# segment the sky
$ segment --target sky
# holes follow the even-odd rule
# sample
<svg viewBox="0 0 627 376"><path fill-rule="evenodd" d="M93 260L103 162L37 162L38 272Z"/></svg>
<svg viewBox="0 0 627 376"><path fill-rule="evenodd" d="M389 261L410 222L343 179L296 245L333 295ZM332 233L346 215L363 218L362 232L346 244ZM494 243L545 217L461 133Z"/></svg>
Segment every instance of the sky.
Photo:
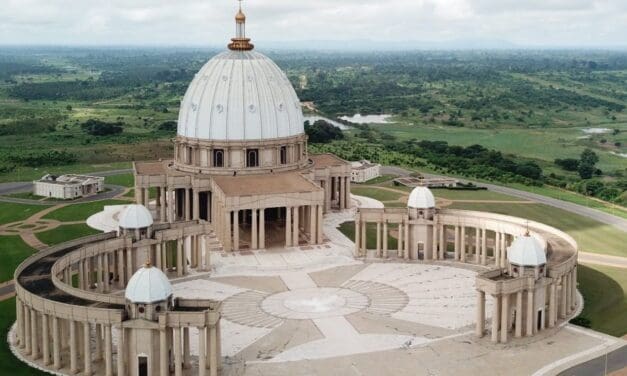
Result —
<svg viewBox="0 0 627 376"><path fill-rule="evenodd" d="M307 0L245 0L242 5L248 17L247 32L256 44L276 45L284 41L290 46L309 46L303 41L342 41L371 40L383 45L410 41L428 46L457 41L463 44L479 41L523 47L627 47L627 0ZM0 45L110 45L223 46L234 33L234 15L237 9L236 0L0 0Z"/></svg>

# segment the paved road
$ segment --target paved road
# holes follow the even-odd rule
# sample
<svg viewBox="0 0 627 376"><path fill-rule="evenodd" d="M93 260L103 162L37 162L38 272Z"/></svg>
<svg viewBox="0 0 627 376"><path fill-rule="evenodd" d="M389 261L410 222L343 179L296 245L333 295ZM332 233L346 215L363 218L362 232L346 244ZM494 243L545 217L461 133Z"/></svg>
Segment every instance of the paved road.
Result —
<svg viewBox="0 0 627 376"><path fill-rule="evenodd" d="M565 371L559 373L559 376L604 376L616 371L627 368L627 346L623 346L623 347L609 353L596 358Z"/></svg>
<svg viewBox="0 0 627 376"><path fill-rule="evenodd" d="M4 296L8 294L12 293L16 290L15 289L13 284L10 284L0 288L0 296Z"/></svg>
<svg viewBox="0 0 627 376"><path fill-rule="evenodd" d="M578 254L578 262L583 263L601 265L623 268L627 269L627 258L607 255L589 253L581 252L581 250Z"/></svg>
<svg viewBox="0 0 627 376"><path fill-rule="evenodd" d="M492 184L481 183L463 179L458 179L462 182L466 183L471 182L474 184L486 187L490 190L499 193L530 200L574 213L615 227L627 233L627 220L601 211L576 204L556 199L533 193ZM397 167L383 166L381 173L386 174L407 175L411 173L410 171ZM441 177L438 175L424 174L428 177Z"/></svg>

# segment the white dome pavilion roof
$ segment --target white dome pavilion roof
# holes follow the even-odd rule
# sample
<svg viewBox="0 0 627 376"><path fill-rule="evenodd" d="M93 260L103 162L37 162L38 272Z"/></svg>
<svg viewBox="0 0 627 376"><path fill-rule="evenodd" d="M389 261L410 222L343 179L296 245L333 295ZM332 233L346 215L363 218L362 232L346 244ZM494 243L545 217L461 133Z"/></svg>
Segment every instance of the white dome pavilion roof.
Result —
<svg viewBox="0 0 627 376"><path fill-rule="evenodd" d="M521 266L538 266L546 264L547 261L544 247L539 240L529 235L517 237L507 251L507 255L509 263Z"/></svg>
<svg viewBox="0 0 627 376"><path fill-rule="evenodd" d="M178 136L206 140L237 141L264 140L296 136L304 133L304 122L300 102L288 78L274 62L262 54L251 51L226 51L212 58L197 74L190 85L181 104L178 125Z"/></svg>
<svg viewBox="0 0 627 376"><path fill-rule="evenodd" d="M144 266L137 271L130 279L125 291L125 298L132 303L150 304L167 300L173 293L171 285L167 277L162 271L155 267L149 266Z"/></svg>
<svg viewBox="0 0 627 376"><path fill-rule="evenodd" d="M118 223L119 227L127 229L137 229L149 227L153 224L153 219L151 214L147 208L142 205L134 205L136 204L128 206L120 213Z"/></svg>
<svg viewBox="0 0 627 376"><path fill-rule="evenodd" d="M409 197L407 206L410 208L423 209L434 208L436 205L435 197L434 196L429 188L422 186L418 186L412 191Z"/></svg>

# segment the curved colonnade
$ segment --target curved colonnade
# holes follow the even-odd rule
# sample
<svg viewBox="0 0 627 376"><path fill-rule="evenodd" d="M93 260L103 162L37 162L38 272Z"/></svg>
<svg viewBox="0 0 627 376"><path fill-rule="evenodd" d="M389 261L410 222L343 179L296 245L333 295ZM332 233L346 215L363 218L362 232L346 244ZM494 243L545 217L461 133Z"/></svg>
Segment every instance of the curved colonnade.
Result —
<svg viewBox="0 0 627 376"><path fill-rule="evenodd" d="M195 221L172 224L159 224L142 231L102 234L80 239L47 249L32 256L22 263L15 272L16 288L16 323L14 333L14 347L25 360L44 369L63 374L139 375L143 373L159 375L182 375L185 369L193 368L190 357L190 329L198 330L200 355L197 362L199 375L217 375L220 364L220 302L204 300L173 299L172 309L158 313L154 323L130 318L130 302L125 300L124 288L137 269L154 262L155 266L171 277L182 277L192 269L203 271L209 269L210 253L222 248L214 235L211 225ZM143 337L135 329L148 329L150 335ZM131 341L145 342L143 349L136 344L129 346Z"/></svg>
<svg viewBox="0 0 627 376"><path fill-rule="evenodd" d="M558 321L568 319L577 309L577 243L571 236L550 226L520 218L484 212L444 209L385 208L381 209L359 209L355 219L355 257L369 260L404 260L410 262L414 260L431 261L445 260L476 265L487 269L476 276L477 302L476 335L484 337L486 317L485 310L486 294L491 295L494 300L490 332L492 342L509 342L511 332L516 337L531 336L547 328L555 327ZM531 236L539 241L546 255L546 264L534 268L511 264L508 260L508 249L516 239L523 236ZM396 239L397 247L392 251L388 246L391 231ZM374 229L374 249L368 249L368 236Z"/></svg>

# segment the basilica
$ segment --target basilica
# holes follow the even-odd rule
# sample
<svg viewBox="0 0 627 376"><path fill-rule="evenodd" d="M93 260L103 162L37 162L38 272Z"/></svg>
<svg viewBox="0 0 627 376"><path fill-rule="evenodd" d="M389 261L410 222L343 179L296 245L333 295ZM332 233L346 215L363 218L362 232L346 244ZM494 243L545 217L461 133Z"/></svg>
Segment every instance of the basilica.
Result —
<svg viewBox="0 0 627 376"><path fill-rule="evenodd" d="M568 327L568 321L580 313L583 302L577 290L577 242L569 235L545 224L507 215L441 208L430 189L420 184L411 191L405 207L386 207L376 200L351 195L351 164L332 154L309 155L300 102L287 76L268 57L256 52L245 31L246 18L241 9L236 16L236 33L226 51L214 57L196 74L181 103L173 159L134 163L136 203L116 211L114 230L50 247L29 257L15 270L17 319L8 338L13 353L30 366L59 375L160 376L390 374L530 374L548 364L560 366L576 352L605 351L602 335ZM353 240L337 229L348 224L353 231Z"/></svg>

